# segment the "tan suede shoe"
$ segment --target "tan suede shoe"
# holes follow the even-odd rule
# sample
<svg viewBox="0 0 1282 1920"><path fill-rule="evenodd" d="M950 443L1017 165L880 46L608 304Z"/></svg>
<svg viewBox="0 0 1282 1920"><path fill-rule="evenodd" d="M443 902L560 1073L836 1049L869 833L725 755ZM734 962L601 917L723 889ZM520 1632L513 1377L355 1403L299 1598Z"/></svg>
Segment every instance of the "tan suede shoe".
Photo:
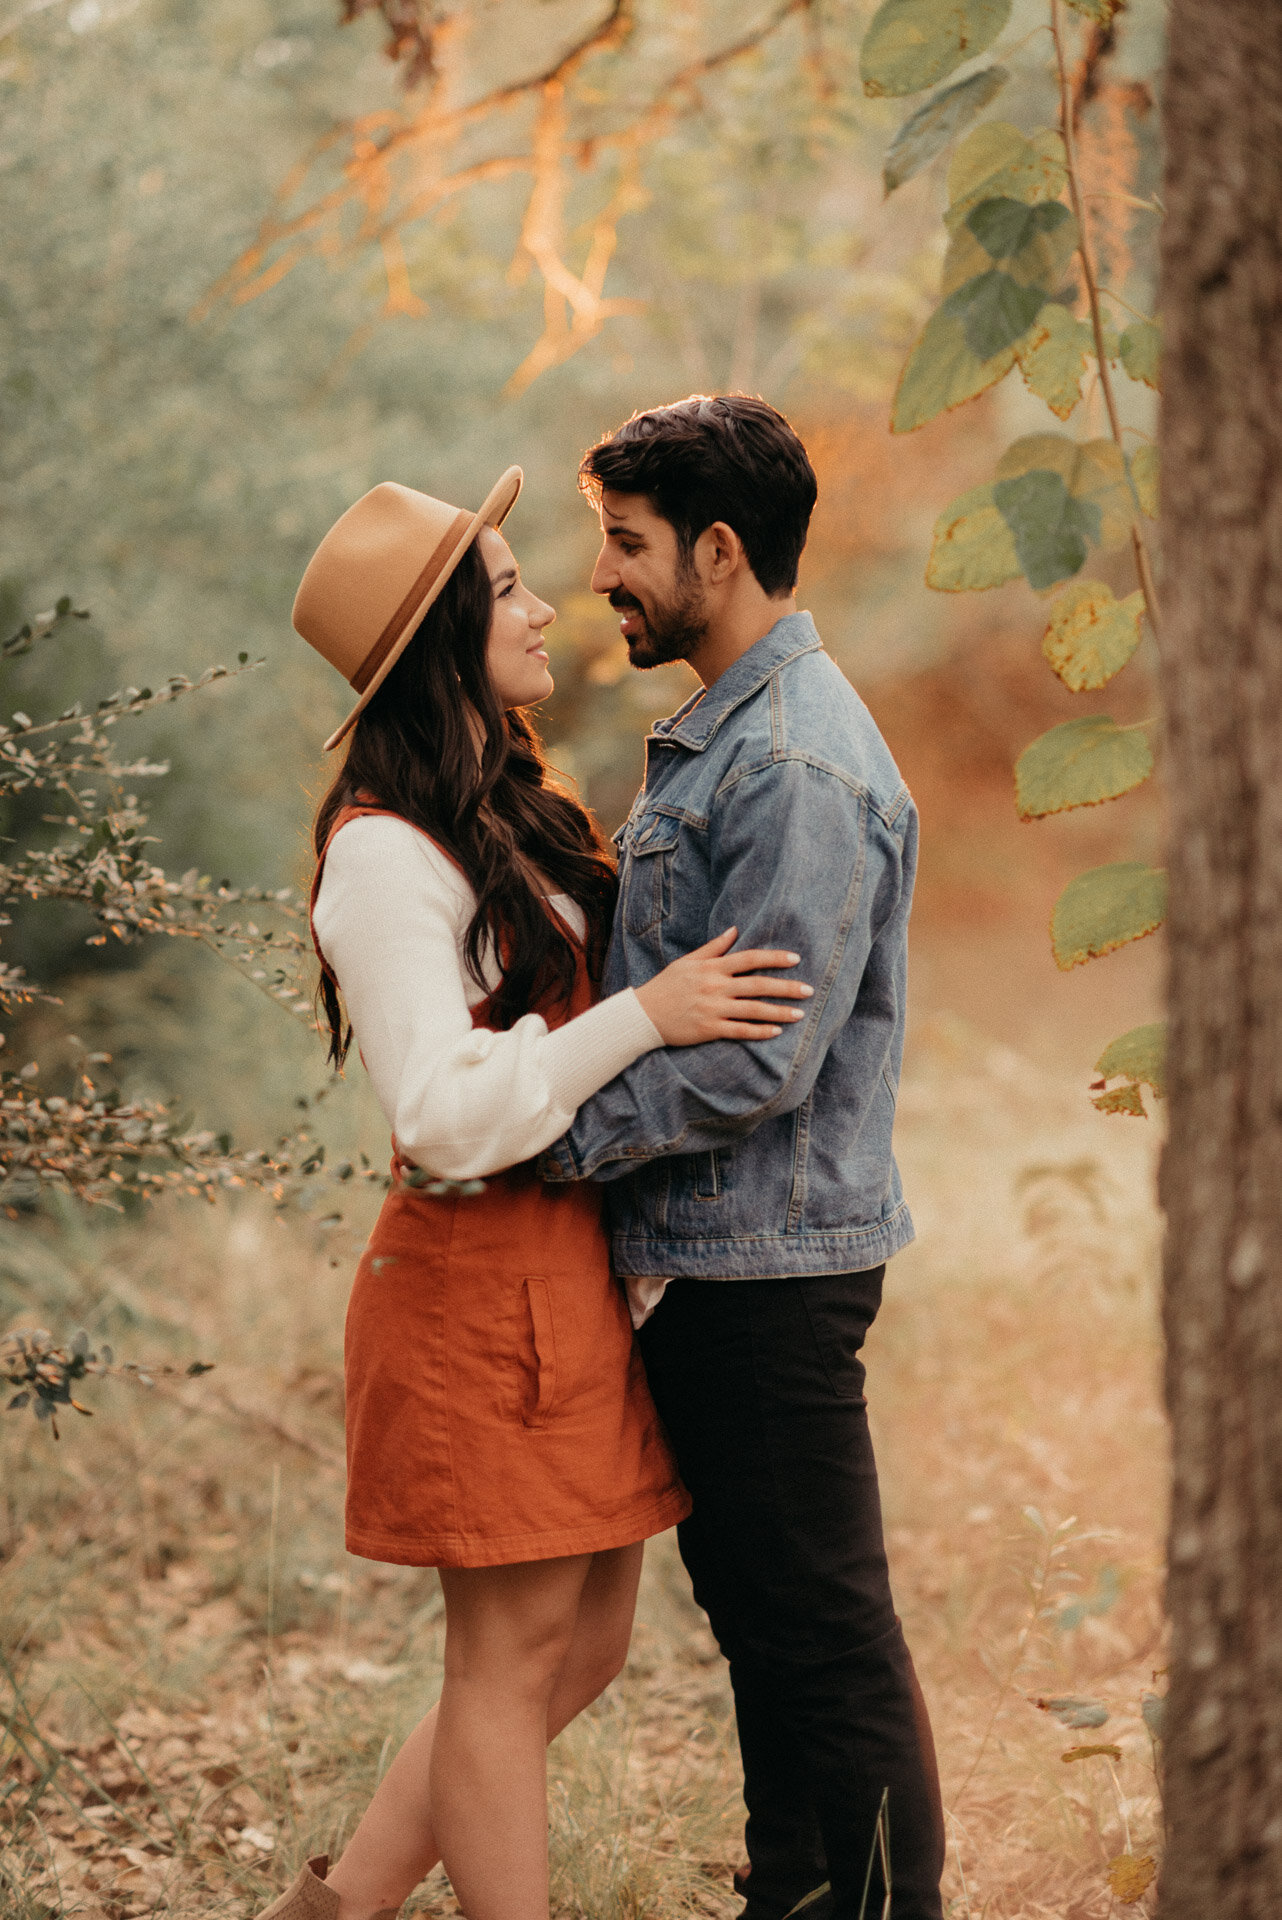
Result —
<svg viewBox="0 0 1282 1920"><path fill-rule="evenodd" d="M303 1867L290 1887L259 1916L257 1920L337 1920L340 1896L325 1884L329 1864L327 1854L311 1858ZM400 1908L384 1908L374 1916L374 1920L396 1920Z"/></svg>

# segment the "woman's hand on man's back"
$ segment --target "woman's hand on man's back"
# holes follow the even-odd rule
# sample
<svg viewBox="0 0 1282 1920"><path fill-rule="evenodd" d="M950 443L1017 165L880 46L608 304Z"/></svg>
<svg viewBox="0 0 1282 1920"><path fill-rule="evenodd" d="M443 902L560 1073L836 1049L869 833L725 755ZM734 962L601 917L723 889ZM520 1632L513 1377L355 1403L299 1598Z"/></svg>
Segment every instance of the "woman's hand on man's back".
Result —
<svg viewBox="0 0 1282 1920"><path fill-rule="evenodd" d="M804 1018L804 1009L781 1003L809 998L814 988L799 981L767 978L762 970L786 969L799 964L799 955L785 950L757 949L732 951L738 928L731 927L704 945L679 958L635 991L646 1013L668 1047L682 1047L719 1039L764 1040L778 1037L784 1026Z"/></svg>

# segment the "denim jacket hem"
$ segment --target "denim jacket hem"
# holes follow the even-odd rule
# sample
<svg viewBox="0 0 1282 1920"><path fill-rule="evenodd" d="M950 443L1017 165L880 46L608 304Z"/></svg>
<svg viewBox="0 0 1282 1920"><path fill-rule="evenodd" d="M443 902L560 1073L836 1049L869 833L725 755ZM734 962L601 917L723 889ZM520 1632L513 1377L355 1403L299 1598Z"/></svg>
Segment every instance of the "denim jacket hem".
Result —
<svg viewBox="0 0 1282 1920"><path fill-rule="evenodd" d="M620 1231L613 1234L613 1266L621 1277L690 1278L727 1281L801 1277L825 1274L862 1271L883 1264L915 1239L915 1230L907 1204L902 1203L882 1221L845 1230L747 1234L724 1238L675 1238L668 1235L641 1235Z"/></svg>

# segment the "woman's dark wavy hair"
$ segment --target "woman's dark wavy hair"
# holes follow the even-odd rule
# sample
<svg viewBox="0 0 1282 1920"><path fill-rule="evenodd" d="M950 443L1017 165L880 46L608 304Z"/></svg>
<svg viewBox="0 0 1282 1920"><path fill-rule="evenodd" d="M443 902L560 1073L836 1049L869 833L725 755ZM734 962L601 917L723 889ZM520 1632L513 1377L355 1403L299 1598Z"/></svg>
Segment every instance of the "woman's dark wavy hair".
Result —
<svg viewBox="0 0 1282 1920"><path fill-rule="evenodd" d="M576 967L575 945L545 905L524 861L530 863L581 907L586 917L588 967L599 978L615 900L616 874L596 825L582 805L551 784L538 733L523 711L502 709L487 672L486 651L493 606L491 581L477 543L472 544L351 733L344 763L318 807L312 840L319 861L340 808L372 801L418 826L459 863L478 901L465 938L466 965L481 986L486 952L502 956L503 972L490 1015L495 1025L507 1028L534 1006L569 998ZM333 977L323 970L319 991L330 1034L330 1060L341 1067L352 1038ZM478 753L476 722L479 718L484 741Z"/></svg>

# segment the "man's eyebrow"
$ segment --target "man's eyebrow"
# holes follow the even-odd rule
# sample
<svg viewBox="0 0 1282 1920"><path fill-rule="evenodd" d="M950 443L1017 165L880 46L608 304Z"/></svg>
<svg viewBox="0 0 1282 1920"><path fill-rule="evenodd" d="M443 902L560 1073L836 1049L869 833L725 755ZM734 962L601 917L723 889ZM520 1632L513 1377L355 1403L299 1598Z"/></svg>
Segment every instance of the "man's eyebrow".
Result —
<svg viewBox="0 0 1282 1920"><path fill-rule="evenodd" d="M645 536L638 530L622 522L613 522L606 525L605 530L608 535L620 535L643 541Z"/></svg>

